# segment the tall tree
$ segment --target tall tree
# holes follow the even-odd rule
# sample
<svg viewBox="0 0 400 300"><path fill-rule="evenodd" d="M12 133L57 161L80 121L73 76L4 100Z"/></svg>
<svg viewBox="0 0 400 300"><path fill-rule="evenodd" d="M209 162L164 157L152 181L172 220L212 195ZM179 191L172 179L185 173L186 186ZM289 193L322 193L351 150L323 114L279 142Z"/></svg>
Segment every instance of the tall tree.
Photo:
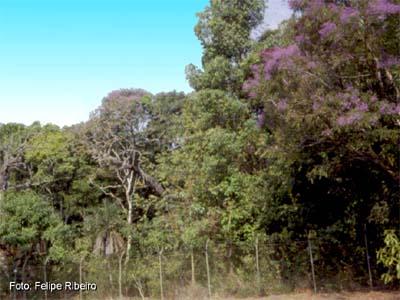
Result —
<svg viewBox="0 0 400 300"><path fill-rule="evenodd" d="M293 214L277 224L274 220L266 221L266 228L269 233L287 230L303 235L310 230L318 230L325 238L334 240L343 235L343 244L339 247L326 248L325 257L329 257L327 264L341 264L343 256L357 249L361 252L364 246L365 222L376 240L382 241L384 227L398 226L399 215L398 206L399 197L398 186L399 179L398 116L400 106L398 96L400 51L398 42L400 5L386 1L291 1L291 6L299 12L292 24L293 40L291 44L264 49L260 54L261 64L253 66L253 76L244 86L252 100L261 104L264 114L264 125L273 135L274 143L267 152L277 158L277 149L285 155L281 161L292 172L288 175L292 182L288 196L295 200L291 205L301 217L293 220ZM347 262L357 268L357 260L354 256ZM285 203L285 197L277 205ZM380 248L377 242L373 250ZM334 253L343 253L336 257Z"/></svg>
<svg viewBox="0 0 400 300"><path fill-rule="evenodd" d="M11 176L17 172L27 172L28 167L24 160L24 155L28 142L40 129L40 123L34 123L28 127L21 124L9 123L11 124L0 124L0 190L4 191L8 189Z"/></svg>
<svg viewBox="0 0 400 300"><path fill-rule="evenodd" d="M212 0L202 13L198 14L199 20L195 28L195 32L203 47L202 70L193 65L188 65L186 69L187 77L192 87L196 90L208 88L225 90L236 93L240 92L241 83L243 79L243 75L239 66L243 59L248 55L249 51L254 43L251 38L251 32L256 26L262 22L265 8L265 4L263 0Z"/></svg>
<svg viewBox="0 0 400 300"><path fill-rule="evenodd" d="M103 193L116 201L126 215L126 221L129 226L133 225L134 202L134 195L141 190L150 189L157 195L161 195L164 189L157 180L145 172L143 168L148 160L148 153L156 141L148 139L147 126L150 120L148 110L144 104L151 95L143 90L130 90L112 91L104 100L102 104L92 115L86 127L86 136L87 148L92 157L100 166L96 177L103 179L101 182L92 181ZM132 236L130 228L127 238L126 263L128 262L130 253Z"/></svg>

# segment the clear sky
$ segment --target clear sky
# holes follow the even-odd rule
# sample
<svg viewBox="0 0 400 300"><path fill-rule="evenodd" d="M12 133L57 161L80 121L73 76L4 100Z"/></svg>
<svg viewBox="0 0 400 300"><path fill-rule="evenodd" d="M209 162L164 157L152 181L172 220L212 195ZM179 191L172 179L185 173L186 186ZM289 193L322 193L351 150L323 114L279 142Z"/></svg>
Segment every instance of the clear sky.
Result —
<svg viewBox="0 0 400 300"><path fill-rule="evenodd" d="M201 47L193 32L193 28L197 21L195 14L203 9L209 0L0 0L0 123L15 122L29 124L36 120L46 123L50 122L61 126L74 124L87 119L90 111L94 110L100 103L102 98L113 90L121 88L143 88L153 93L172 90L191 91L185 79L184 69L187 64L192 63L200 65ZM283 19L291 14L284 0L270 0L265 22L273 28Z"/></svg>

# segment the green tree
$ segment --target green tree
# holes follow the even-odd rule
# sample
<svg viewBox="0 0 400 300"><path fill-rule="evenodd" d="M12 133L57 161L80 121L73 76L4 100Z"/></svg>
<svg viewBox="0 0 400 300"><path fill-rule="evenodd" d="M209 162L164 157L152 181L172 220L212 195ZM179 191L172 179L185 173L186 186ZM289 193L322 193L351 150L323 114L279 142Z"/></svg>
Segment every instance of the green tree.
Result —
<svg viewBox="0 0 400 300"><path fill-rule="evenodd" d="M15 270L20 270L23 280L26 275L26 268L29 261L36 263L40 261L40 257L45 256L52 247L50 232L58 231L59 234L62 223L53 210L51 205L36 193L29 191L23 192L8 192L0 203L0 243L6 246L7 252L12 255L13 263Z"/></svg>
<svg viewBox="0 0 400 300"><path fill-rule="evenodd" d="M87 150L99 167L96 175L99 180L92 179L91 183L97 187L107 196L113 199L125 213L128 227L132 227L135 208L134 198L136 194L151 189L152 193L161 195L164 190L161 184L152 176L147 173L144 168L149 161L155 141L148 138L148 124L150 120L148 105L150 94L142 90L119 90L111 93L104 99L102 104L92 115L84 132ZM132 237L132 228L129 229L127 237L126 263L129 261Z"/></svg>
<svg viewBox="0 0 400 300"><path fill-rule="evenodd" d="M377 252L378 262L382 264L389 269L388 272L383 274L382 277L385 283L391 282L395 280L400 280L400 242L394 230L385 230L385 236L384 243L385 241L385 246Z"/></svg>
<svg viewBox="0 0 400 300"><path fill-rule="evenodd" d="M190 84L195 90L199 90L208 88L225 90L236 93L240 92L241 86L243 79L243 73L239 66L242 61L248 54L251 48L254 43L251 38L251 32L256 26L262 22L265 5L264 1L260 0L230 0L226 1L212 0L202 13L198 13L199 21L195 28L195 32L201 43L204 51L202 59L203 71L193 65L188 65L186 69L186 73Z"/></svg>

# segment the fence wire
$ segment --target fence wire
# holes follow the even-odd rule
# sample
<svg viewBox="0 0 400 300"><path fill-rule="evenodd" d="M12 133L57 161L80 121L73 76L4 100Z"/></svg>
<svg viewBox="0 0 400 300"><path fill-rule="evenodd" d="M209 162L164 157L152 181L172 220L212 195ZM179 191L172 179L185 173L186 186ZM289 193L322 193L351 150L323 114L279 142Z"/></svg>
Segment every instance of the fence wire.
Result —
<svg viewBox="0 0 400 300"><path fill-rule="evenodd" d="M292 291L294 289L310 289L316 292L329 288L329 285L342 287L353 276L346 265L335 271L336 277L326 280L325 273L332 273L332 269L321 262L320 249L332 245L323 239L313 239L279 243L277 242L256 241L245 250L234 245L209 243L201 247L169 250L163 249L154 250L147 253L133 252L127 263L124 254L118 255L100 256L90 255L78 261L61 264L52 262L37 264L27 264L24 270L3 263L0 276L0 299L118 299L124 297L135 299L185 299L192 298L205 299L216 295L259 296Z"/></svg>

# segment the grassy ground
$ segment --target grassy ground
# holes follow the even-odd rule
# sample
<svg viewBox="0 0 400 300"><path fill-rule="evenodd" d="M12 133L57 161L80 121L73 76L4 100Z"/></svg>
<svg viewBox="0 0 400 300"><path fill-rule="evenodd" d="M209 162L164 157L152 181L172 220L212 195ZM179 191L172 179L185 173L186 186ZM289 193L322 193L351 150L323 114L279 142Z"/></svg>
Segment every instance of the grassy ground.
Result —
<svg viewBox="0 0 400 300"><path fill-rule="evenodd" d="M301 293L278 295L274 295L266 297L252 298L245 298L223 297L213 297L212 300L400 300L400 292L343 292L339 293L319 294L314 294L310 292L304 292L306 293ZM184 297L165 298L165 300L193 300L210 299L206 296L202 296L194 295L194 297L182 296ZM125 300L139 300L138 298L134 299L130 298L122 298ZM106 298L105 300L113 300L110 298ZM146 298L146 300L154 300L152 299ZM119 298L117 297L112 299L114 300Z"/></svg>
<svg viewBox="0 0 400 300"><path fill-rule="evenodd" d="M315 295L311 293L306 293L290 294L271 296L264 298L254 298L250 300L400 300L400 292L344 292L342 293L319 294ZM226 298L222 300L233 300L236 298Z"/></svg>
<svg viewBox="0 0 400 300"><path fill-rule="evenodd" d="M305 293L301 293L280 295L264 297L254 298L242 298L220 297L213 297L212 300L400 300L400 292L344 292L340 293L320 294L315 295L309 291ZM206 296L201 296L192 298L191 297L187 297L165 298L165 300L182 300L205 299L210 299ZM138 300L140 299L124 298L124 300ZM106 300L111 300L111 298L107 298ZM151 300L147 298L146 298L146 300ZM112 300L119 298L117 297Z"/></svg>

